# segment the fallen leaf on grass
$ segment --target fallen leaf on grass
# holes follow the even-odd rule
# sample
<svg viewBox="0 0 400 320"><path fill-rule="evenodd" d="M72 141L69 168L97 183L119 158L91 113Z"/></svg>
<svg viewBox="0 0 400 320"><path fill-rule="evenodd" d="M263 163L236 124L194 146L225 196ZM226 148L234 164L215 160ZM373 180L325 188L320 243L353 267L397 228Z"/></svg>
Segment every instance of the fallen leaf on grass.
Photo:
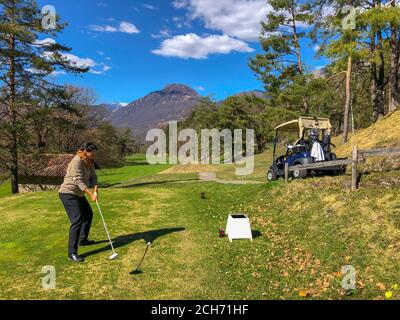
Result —
<svg viewBox="0 0 400 320"><path fill-rule="evenodd" d="M364 289L365 285L362 281L358 281L357 284L358 284L358 288L360 289Z"/></svg>
<svg viewBox="0 0 400 320"><path fill-rule="evenodd" d="M309 296L309 292L307 291L302 290L300 291L299 292L299 296L303 298L307 298Z"/></svg>
<svg viewBox="0 0 400 320"><path fill-rule="evenodd" d="M384 284L382 283L377 283L376 286L382 291L384 291L386 288Z"/></svg>

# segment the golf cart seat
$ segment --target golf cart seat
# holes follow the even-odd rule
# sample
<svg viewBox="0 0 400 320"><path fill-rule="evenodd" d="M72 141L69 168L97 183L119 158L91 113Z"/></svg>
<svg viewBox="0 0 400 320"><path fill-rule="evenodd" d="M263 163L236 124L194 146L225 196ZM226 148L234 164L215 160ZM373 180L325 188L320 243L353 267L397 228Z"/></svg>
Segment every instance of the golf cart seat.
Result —
<svg viewBox="0 0 400 320"><path fill-rule="evenodd" d="M306 144L297 144L292 148L292 152L295 154L305 152L307 151L307 147Z"/></svg>

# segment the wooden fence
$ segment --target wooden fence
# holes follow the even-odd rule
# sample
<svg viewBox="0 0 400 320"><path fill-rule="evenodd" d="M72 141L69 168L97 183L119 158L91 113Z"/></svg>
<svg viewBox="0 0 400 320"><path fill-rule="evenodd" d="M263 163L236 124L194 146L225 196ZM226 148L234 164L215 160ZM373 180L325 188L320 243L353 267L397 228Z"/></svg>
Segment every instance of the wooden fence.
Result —
<svg viewBox="0 0 400 320"><path fill-rule="evenodd" d="M336 166L352 165L352 180L351 187L353 191L357 190L359 182L358 163L365 161L365 159L370 157L387 156L400 156L400 148L387 148L364 150L359 150L357 146L353 146L352 159L348 159L338 160L332 161L320 162L309 164L293 166L289 167L288 163L285 164L285 183L288 184L289 180L289 173L298 170L307 170L318 169Z"/></svg>

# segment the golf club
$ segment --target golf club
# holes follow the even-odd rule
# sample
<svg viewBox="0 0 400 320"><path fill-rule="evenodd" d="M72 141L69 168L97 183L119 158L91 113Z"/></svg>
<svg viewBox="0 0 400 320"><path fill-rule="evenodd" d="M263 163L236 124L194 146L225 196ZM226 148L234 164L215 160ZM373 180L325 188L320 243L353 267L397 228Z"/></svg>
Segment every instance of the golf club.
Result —
<svg viewBox="0 0 400 320"><path fill-rule="evenodd" d="M130 273L130 274L135 275L140 274L143 272L139 269L142 263L143 262L146 255L150 246L151 246L151 242L147 242L147 244L145 252L140 262L135 270Z"/></svg>
<svg viewBox="0 0 400 320"><path fill-rule="evenodd" d="M111 260L112 260L118 257L118 255L115 251L113 246L112 241L109 234L104 218L99 204L98 201L99 200L96 200L96 204L98 208L101 218L103 222L103 224L107 234L109 242L111 246L113 254L108 258Z"/></svg>

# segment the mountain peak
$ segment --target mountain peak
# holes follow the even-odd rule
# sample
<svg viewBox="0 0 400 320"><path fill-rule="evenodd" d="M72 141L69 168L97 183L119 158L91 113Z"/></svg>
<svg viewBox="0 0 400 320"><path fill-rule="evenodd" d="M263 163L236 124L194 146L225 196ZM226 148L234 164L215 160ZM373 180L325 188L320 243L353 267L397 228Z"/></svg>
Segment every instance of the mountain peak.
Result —
<svg viewBox="0 0 400 320"><path fill-rule="evenodd" d="M194 90L188 86L181 84L173 83L175 84L170 84L164 87L165 88L161 91L164 93L169 94L178 94L192 96L198 96L198 93Z"/></svg>
<svg viewBox="0 0 400 320"><path fill-rule="evenodd" d="M105 110L112 111L99 113L101 119L111 122L115 127L122 128L131 128L132 134L136 137L144 140L144 138L150 129L162 127L170 121L178 121L182 119L186 119L194 109L199 102L201 97L194 89L182 84L169 84L164 89L152 92L143 97L137 99L124 107L119 102L119 108L115 110L110 108Z"/></svg>

